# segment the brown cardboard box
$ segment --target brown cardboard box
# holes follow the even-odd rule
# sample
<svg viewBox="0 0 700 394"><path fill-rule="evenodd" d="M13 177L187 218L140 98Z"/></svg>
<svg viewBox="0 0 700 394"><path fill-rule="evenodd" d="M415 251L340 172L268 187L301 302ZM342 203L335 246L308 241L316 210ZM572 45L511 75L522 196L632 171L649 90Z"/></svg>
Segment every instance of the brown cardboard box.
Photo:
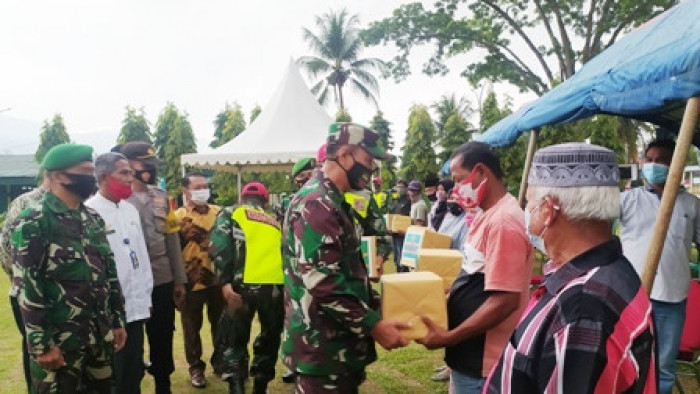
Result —
<svg viewBox="0 0 700 394"><path fill-rule="evenodd" d="M416 226L410 226L406 232L400 263L402 265L414 268L418 259L418 252L422 249L430 248L441 249L449 249L452 240L450 236L438 233L426 227Z"/></svg>
<svg viewBox="0 0 700 394"><path fill-rule="evenodd" d="M440 276L444 282L445 290L449 290L454 281L460 273L463 257L460 251L452 249L421 249L418 253L418 260L416 266L416 271L430 271Z"/></svg>
<svg viewBox="0 0 700 394"><path fill-rule="evenodd" d="M427 334L427 329L420 317L427 316L441 327L447 328L447 311L445 294L443 288L443 280L434 273L425 271L383 275L381 279L382 299L382 319L393 320L407 323L413 326L409 329L401 332L404 337L412 340L422 338Z"/></svg>
<svg viewBox="0 0 700 394"><path fill-rule="evenodd" d="M369 278L373 279L378 277L377 272L377 259L376 236L361 236L361 249L363 260L367 268Z"/></svg>
<svg viewBox="0 0 700 394"><path fill-rule="evenodd" d="M411 227L411 217L407 216L395 214L388 214L386 219L387 223L387 227L391 232L400 233L405 233L410 225Z"/></svg>

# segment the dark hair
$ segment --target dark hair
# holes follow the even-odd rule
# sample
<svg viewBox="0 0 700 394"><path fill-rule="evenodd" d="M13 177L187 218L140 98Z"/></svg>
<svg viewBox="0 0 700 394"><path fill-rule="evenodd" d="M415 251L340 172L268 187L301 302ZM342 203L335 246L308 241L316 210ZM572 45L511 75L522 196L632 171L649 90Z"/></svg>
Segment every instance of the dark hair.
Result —
<svg viewBox="0 0 700 394"><path fill-rule="evenodd" d="M443 186L443 189L447 192L451 190L454 186L454 181L450 180L440 180L438 184Z"/></svg>
<svg viewBox="0 0 700 394"><path fill-rule="evenodd" d="M396 181L396 185L400 184L404 184L402 185L407 186L408 183L404 180L402 179L400 179Z"/></svg>
<svg viewBox="0 0 700 394"><path fill-rule="evenodd" d="M190 178L193 177L202 177L206 178L206 177L202 172L198 172L194 171L196 172L190 172L186 174L182 179L181 177L181 186L184 188L188 188L190 183Z"/></svg>
<svg viewBox="0 0 700 394"><path fill-rule="evenodd" d="M476 165L480 163L489 168L494 175L500 180L503 178L503 171L501 167L500 160L490 145L476 141L470 141L456 148L450 160L460 157L460 163L461 167L468 170L472 170Z"/></svg>
<svg viewBox="0 0 700 394"><path fill-rule="evenodd" d="M661 139L656 139L649 143L645 151L645 156L651 148L655 148L664 149L668 150L670 155L672 156L674 152L676 143L672 140L667 138L663 138Z"/></svg>

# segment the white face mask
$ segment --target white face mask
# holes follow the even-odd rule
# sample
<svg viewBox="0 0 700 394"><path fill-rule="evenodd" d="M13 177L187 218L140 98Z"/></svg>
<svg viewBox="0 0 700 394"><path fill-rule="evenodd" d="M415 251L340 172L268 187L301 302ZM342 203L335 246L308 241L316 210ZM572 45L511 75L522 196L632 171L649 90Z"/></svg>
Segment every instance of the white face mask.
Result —
<svg viewBox="0 0 700 394"><path fill-rule="evenodd" d="M524 211L525 218L525 222L526 232L533 246L541 252L546 255L547 254L544 242L544 238L542 236L546 230L543 231L541 235L535 235L530 231L531 213L526 207Z"/></svg>
<svg viewBox="0 0 700 394"><path fill-rule="evenodd" d="M210 197L210 190L208 189L201 189L197 190L192 190L190 193L192 202L197 205L205 205L209 199Z"/></svg>

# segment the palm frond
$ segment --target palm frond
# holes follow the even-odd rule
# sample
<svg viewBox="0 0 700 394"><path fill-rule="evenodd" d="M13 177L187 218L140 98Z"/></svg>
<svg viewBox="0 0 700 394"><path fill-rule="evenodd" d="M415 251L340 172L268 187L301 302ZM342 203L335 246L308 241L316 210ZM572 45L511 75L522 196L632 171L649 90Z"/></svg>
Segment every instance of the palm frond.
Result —
<svg viewBox="0 0 700 394"><path fill-rule="evenodd" d="M368 88L355 78L351 77L349 80L352 87L363 95L367 99L371 101L377 110L379 107L377 99L374 95Z"/></svg>
<svg viewBox="0 0 700 394"><path fill-rule="evenodd" d="M355 77L356 80L364 85L368 89L374 92L379 93L379 85L377 79L373 75L366 71L359 69L350 69L349 72L350 75Z"/></svg>
<svg viewBox="0 0 700 394"><path fill-rule="evenodd" d="M304 56L297 59L297 64L305 69L312 78L316 78L320 73L327 72L332 70L332 65L323 59L317 57L311 56Z"/></svg>

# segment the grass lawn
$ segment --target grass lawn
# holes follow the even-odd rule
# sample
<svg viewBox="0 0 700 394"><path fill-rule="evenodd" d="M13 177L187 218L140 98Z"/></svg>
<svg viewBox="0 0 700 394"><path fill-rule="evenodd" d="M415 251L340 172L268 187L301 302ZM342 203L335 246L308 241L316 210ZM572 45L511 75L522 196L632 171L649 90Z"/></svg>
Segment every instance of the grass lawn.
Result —
<svg viewBox="0 0 700 394"><path fill-rule="evenodd" d="M430 380L433 368L442 364L443 351L429 351L417 344L412 344L406 348L386 352L378 346L379 360L367 368L368 380L361 386L360 393L400 393L404 394L437 393L447 393L447 384L443 382L434 382ZM8 289L8 280L0 280L0 294L3 299L0 303L0 376L0 393L23 393L24 383L21 364L20 337L15 327L7 297ZM210 375L212 369L207 370L208 386L204 389L195 389L190 385L187 365L185 361L183 340L178 314L176 324L177 330L175 334L174 349L176 370L172 376L173 393L227 393L227 385L215 376ZM292 386L281 382L279 378L285 369L278 361L277 370L278 377L270 384L269 393L292 393ZM208 360L211 355L212 348L207 321L202 331L203 343L205 350L204 360ZM700 393L700 387L692 377L680 377L686 393ZM153 393L153 380L148 374L142 384L144 393ZM392 268L394 264L386 263L387 272ZM533 270L537 274L540 267L537 263ZM249 382L248 391L252 390L252 382ZM254 331L258 330L256 321Z"/></svg>
<svg viewBox="0 0 700 394"><path fill-rule="evenodd" d="M434 382L430 380L433 368L442 364L443 351L429 351L417 344L411 344L409 347L388 352L377 346L380 359L367 369L368 378L359 391L366 393L447 393L447 384L443 382ZM15 326L7 297L9 282L4 278L0 283L0 339L0 382L1 380L0 393L23 393L24 383L21 361L21 346L19 334ZM189 382L188 368L185 360L183 339L179 314L176 318L176 329L174 345L176 371L172 375L173 393L227 393L227 385L215 376L211 375L211 368L207 369L208 386L204 389L193 388ZM292 386L282 382L279 377L284 371L283 365L278 361L277 370L277 377L269 386L269 393L292 393ZM202 330L202 337L205 354L203 359L208 360L211 355L212 348L208 324L205 318L205 325ZM144 393L153 393L153 380L148 374L144 379L142 385ZM253 335L257 335L258 327L256 320ZM252 390L252 381L248 382L248 390ZM148 348L145 353L148 358ZM389 269L390 263L385 266Z"/></svg>

